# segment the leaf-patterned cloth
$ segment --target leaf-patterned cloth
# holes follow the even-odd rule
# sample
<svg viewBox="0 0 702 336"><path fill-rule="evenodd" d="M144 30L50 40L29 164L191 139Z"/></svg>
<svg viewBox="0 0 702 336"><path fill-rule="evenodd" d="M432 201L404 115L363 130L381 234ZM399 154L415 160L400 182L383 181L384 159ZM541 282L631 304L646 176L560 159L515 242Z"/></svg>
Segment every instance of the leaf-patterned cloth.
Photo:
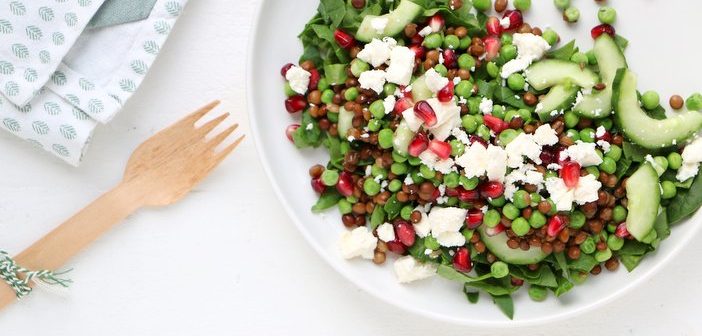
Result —
<svg viewBox="0 0 702 336"><path fill-rule="evenodd" d="M0 0L0 126L35 145L52 153L73 165L79 165L96 125L110 121L137 89L158 54L187 0L157 0L152 12L146 20L113 27L82 31L87 23L103 1L93 0Z"/></svg>

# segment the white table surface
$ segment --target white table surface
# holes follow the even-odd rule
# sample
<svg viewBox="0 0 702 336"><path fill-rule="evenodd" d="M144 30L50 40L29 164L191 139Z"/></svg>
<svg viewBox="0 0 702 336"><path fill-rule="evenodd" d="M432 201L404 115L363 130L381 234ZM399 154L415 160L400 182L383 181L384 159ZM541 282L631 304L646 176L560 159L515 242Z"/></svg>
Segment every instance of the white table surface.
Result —
<svg viewBox="0 0 702 336"><path fill-rule="evenodd" d="M369 296L334 272L307 244L282 209L261 169L253 142L248 139L227 162L183 202L167 209L142 210L71 262L73 287L62 296L40 290L0 314L0 334L5 335L326 335L424 335L431 334L454 335L585 335L702 335L698 302L702 295L702 269L699 265L700 245L686 247L679 257L646 283L610 305L558 324L515 330L482 330L441 323L408 313ZM257 1L192 0L140 90L113 123L100 128L84 164L76 170L37 151L4 132L0 133L0 151L5 159L1 168L6 179L0 181L0 247L15 254L118 182L129 153L151 134L208 100L223 97L225 106L242 125L242 132L248 132L244 85L245 51Z"/></svg>

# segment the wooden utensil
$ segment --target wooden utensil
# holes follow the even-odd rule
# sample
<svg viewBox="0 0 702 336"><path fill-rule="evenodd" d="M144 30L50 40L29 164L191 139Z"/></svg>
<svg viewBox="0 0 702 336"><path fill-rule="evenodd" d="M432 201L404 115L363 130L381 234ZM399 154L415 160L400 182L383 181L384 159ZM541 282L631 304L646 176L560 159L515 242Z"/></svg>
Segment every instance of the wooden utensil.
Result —
<svg viewBox="0 0 702 336"><path fill-rule="evenodd" d="M55 270L65 265L68 260L115 225L140 208L150 206L164 206L172 204L183 198L241 143L243 135L219 152L214 150L233 133L238 125L233 125L209 139L205 137L228 117L227 112L196 128L195 123L204 117L218 105L219 100L209 104L153 136L138 147L129 160L122 182L18 255L15 259L19 265L29 269L37 270L42 269ZM7 286L0 284L0 309L17 300L14 292Z"/></svg>

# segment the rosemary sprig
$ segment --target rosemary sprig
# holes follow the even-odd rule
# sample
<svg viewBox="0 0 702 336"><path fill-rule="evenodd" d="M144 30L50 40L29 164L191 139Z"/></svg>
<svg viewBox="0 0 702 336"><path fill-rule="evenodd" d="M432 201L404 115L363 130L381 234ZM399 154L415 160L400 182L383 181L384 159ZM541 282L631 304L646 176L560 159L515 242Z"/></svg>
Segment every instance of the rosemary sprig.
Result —
<svg viewBox="0 0 702 336"><path fill-rule="evenodd" d="M43 270L33 271L19 266L10 256L7 252L0 250L0 279L4 280L15 292L18 300L30 294L32 290L30 284L33 280L35 283L40 282L51 286L56 285L68 287L72 280L59 277L70 271L56 272L48 270Z"/></svg>

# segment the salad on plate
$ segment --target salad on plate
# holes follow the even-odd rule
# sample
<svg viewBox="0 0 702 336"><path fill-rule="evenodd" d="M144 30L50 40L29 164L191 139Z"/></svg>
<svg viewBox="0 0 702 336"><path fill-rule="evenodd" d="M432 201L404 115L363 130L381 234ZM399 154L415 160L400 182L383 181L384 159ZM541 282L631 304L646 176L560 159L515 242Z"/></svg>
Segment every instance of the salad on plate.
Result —
<svg viewBox="0 0 702 336"><path fill-rule="evenodd" d="M286 64L281 68L286 93L285 108L297 120L285 132L297 148L325 148L330 161L309 168L312 189L320 195L312 212L337 208L346 229L338 243L341 257L367 259L379 265L390 261L399 282L406 283L439 276L462 283L468 302L477 302L480 292L487 294L510 319L515 312L511 295L524 287L531 299L541 301L552 295L559 297L604 270L615 271L622 265L630 272L670 234L670 228L695 212L702 204L702 183L698 174L702 155L702 141L696 137L702 126L702 95L672 96L666 109L656 91L638 92L636 73L628 67L625 52L628 41L615 33L616 10L602 6L597 14L601 24L591 29L591 50L580 50L574 41L563 44L554 29L533 27L522 16L530 9L530 0L503 1L475 0L321 0L317 12L299 36L305 50L297 64ZM567 1L553 1L570 23L579 20L579 11Z"/></svg>

